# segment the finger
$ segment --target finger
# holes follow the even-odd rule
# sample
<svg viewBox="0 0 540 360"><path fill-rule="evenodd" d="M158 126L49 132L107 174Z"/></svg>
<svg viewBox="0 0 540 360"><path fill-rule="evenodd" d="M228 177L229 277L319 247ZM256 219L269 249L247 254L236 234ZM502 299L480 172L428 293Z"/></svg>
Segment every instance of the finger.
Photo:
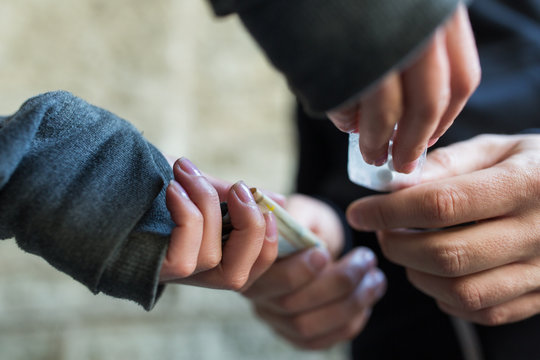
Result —
<svg viewBox="0 0 540 360"><path fill-rule="evenodd" d="M325 249L319 248L313 248L291 255L278 261L249 288L242 295L256 301L263 301L277 297L297 290L310 282L327 266L330 261L330 255Z"/></svg>
<svg viewBox="0 0 540 360"><path fill-rule="evenodd" d="M230 182L210 176L211 175L204 174L204 175L215 189L217 191L219 198L220 201L226 201L228 193L232 185Z"/></svg>
<svg viewBox="0 0 540 360"><path fill-rule="evenodd" d="M361 99L362 117L359 123L358 131L360 135L359 140L360 150L365 160L368 164L383 165L386 161L388 154L388 144L394 130L395 125L401 117L403 110L401 81L398 72L393 72L388 75L373 89L367 92Z"/></svg>
<svg viewBox="0 0 540 360"><path fill-rule="evenodd" d="M382 276L381 270L373 269L373 275L366 276L366 285L361 284L351 295L341 300L313 310L290 316L286 315L277 314L260 307L257 308L257 313L267 322L273 324L274 328L291 337L304 340L314 339L331 333L346 326L350 323L353 314L360 314L370 309L373 302L371 299L375 299L382 294L377 292L378 288L371 285L373 280L367 280L377 277Z"/></svg>
<svg viewBox="0 0 540 360"><path fill-rule="evenodd" d="M327 113L328 118L331 120L338 129L344 132L352 132L358 130L358 126L360 115L360 109L359 104L356 100L353 103Z"/></svg>
<svg viewBox="0 0 540 360"><path fill-rule="evenodd" d="M520 296L536 290L540 281L540 270L536 264L524 262L510 264L470 275L456 278L447 278L435 276L414 270L408 268L407 275L413 285L426 294L451 307L466 312L473 312L506 303Z"/></svg>
<svg viewBox="0 0 540 360"><path fill-rule="evenodd" d="M169 245L166 256L163 263L160 276L160 281L169 281L178 278L183 278L189 276L196 270L199 251L202 238L202 216L199 210L191 201L185 190L177 182L173 180L167 189L166 196L167 207L176 226L172 231Z"/></svg>
<svg viewBox="0 0 540 360"><path fill-rule="evenodd" d="M523 177L516 177L514 173L503 167L497 166L444 180L431 182L412 187L389 194L366 197L355 201L347 209L347 218L351 226L359 230L380 230L402 228L437 228L450 226L502 216L511 213L530 201L527 197L529 192L521 191L527 188L527 180Z"/></svg>
<svg viewBox="0 0 540 360"><path fill-rule="evenodd" d="M298 347L309 350L319 350L326 349L334 345L344 341L350 340L357 336L364 328L371 314L371 309L366 309L366 310L351 316L351 319L348 324L329 333L313 339L303 339L296 336L292 336L282 331L277 331L280 335Z"/></svg>
<svg viewBox="0 0 540 360"><path fill-rule="evenodd" d="M252 285L263 273L267 271L276 259L278 252L278 231L275 217L273 213L269 212L264 214L266 225L266 231L263 245L260 253L251 270L248 281L240 291L244 291Z"/></svg>
<svg viewBox="0 0 540 360"><path fill-rule="evenodd" d="M503 159L517 142L512 140L505 136L495 135L481 135L466 141L456 143L446 147L436 149L428 153L422 175L422 181L426 182L468 173L493 166Z"/></svg>
<svg viewBox="0 0 540 360"><path fill-rule="evenodd" d="M488 326L496 326L519 321L530 317L536 315L540 312L540 292L536 291L523 295L508 302L488 308L477 311L470 312L457 308L452 307L444 303L438 302L439 308L443 311L451 315L476 323Z"/></svg>
<svg viewBox="0 0 540 360"><path fill-rule="evenodd" d="M395 135L392 152L393 156L393 166L398 172L410 173L415 169L418 159L426 148L429 140L437 127L441 117L448 105L450 96L449 73L449 66L446 51L444 34L439 30L434 36L432 41L420 59L403 72L402 79L404 102L405 107L402 119L399 121L398 128Z"/></svg>
<svg viewBox="0 0 540 360"><path fill-rule="evenodd" d="M224 244L222 264L221 262L223 280L229 289L236 290L240 290L246 283L249 277L251 270L261 251L265 237L266 229L266 223L262 213L255 201L251 192L244 182L240 181L233 185L227 199L229 213L231 218L231 222L234 229L230 234L228 241Z"/></svg>
<svg viewBox="0 0 540 360"><path fill-rule="evenodd" d="M415 270L434 275L445 277L456 277L471 274L518 261L522 261L537 253L537 235L515 218L506 218L438 231L417 232L413 231L391 231L378 233L380 245L386 257L393 262Z"/></svg>
<svg viewBox="0 0 540 360"><path fill-rule="evenodd" d="M460 3L455 14L445 27L446 39L446 46L450 69L450 89L451 97L447 108L441 119L439 125L430 139L429 146L433 145L448 129L480 82L480 64L473 34L465 5Z"/></svg>
<svg viewBox="0 0 540 360"><path fill-rule="evenodd" d="M316 281L311 282L299 290L275 299L265 305L277 313L286 314L294 314L311 310L332 302L348 295L355 291L364 278L364 276L376 266L376 258L372 251L367 248L360 248L353 251L341 260L334 266L328 268L320 274ZM367 279L373 282L373 286L378 286L377 281L383 281L383 279Z"/></svg>
<svg viewBox="0 0 540 360"><path fill-rule="evenodd" d="M219 198L215 189L195 165L185 158L181 158L175 164L173 170L175 178L185 189L193 203L197 206L201 213L202 219L203 234L197 267L197 271L202 271L213 268L219 264L221 260L221 250L222 246L221 237L221 212L219 204Z"/></svg>

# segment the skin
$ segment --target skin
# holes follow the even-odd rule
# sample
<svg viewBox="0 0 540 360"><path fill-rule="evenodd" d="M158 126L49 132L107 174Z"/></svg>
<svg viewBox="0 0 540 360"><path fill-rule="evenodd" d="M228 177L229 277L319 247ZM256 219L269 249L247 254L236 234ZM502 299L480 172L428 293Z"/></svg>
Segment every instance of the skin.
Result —
<svg viewBox="0 0 540 360"><path fill-rule="evenodd" d="M483 325L497 325L518 321L540 313L540 135L505 136L485 135L435 151L428 156L423 184L389 194L363 198L351 204L347 213L350 224L358 230L377 232L381 248L388 259L406 268L410 282L421 291L434 298L442 311Z"/></svg>
<svg viewBox="0 0 540 360"><path fill-rule="evenodd" d="M334 260L343 245L343 231L341 223L334 211L324 203L315 199L303 196L292 196L285 205L290 214L320 237L327 245L327 249L310 249L279 260L243 293L252 303L257 314L276 332L296 346L306 349L322 349L352 338L362 330L369 318L373 304L385 293L386 281L382 272L376 268L376 257L368 248L358 248L338 260Z"/></svg>
<svg viewBox="0 0 540 360"><path fill-rule="evenodd" d="M485 325L496 325L520 320L540 313L540 141L540 135L518 136L482 136L431 152L426 161L422 184L390 194L364 198L351 204L347 212L349 222L359 230L376 230L386 257L407 268L409 279L415 286L436 300L442 310L452 315ZM332 260L333 255L321 249L311 249L278 261L243 293L252 301L256 312L271 328L295 345L307 349L322 349L358 336L368 320L371 308L384 293L386 285L385 277L376 267L376 259L369 249L357 248L339 260ZM296 203L289 211L303 214L299 219L306 224L317 222L320 228L334 229L333 220L319 218L316 203ZM343 239L339 236L323 237L327 242L337 242L328 248L339 249ZM433 229L429 231L409 230L405 228Z"/></svg>
<svg viewBox="0 0 540 360"><path fill-rule="evenodd" d="M461 4L449 21L438 29L420 54L403 68L392 71L381 80L354 100L327 113L336 127L345 132L360 132L360 149L367 163L379 166L384 164L387 158L389 140L394 136L394 144L392 150L394 167L398 172L409 173L415 169L419 157L428 146L432 146L451 125L479 83L481 70L475 43L465 6ZM394 135L395 124L400 124Z"/></svg>
<svg viewBox="0 0 540 360"><path fill-rule="evenodd" d="M204 176L188 159L182 158L173 163L174 179L168 187L166 195L167 206L176 225L172 232L170 244L160 272L160 281L164 283L177 283L239 291L247 287L271 266L277 256L277 230L275 217L272 213L262 214L255 202L249 189L242 181L231 186L227 183ZM219 205L220 201L227 201L232 224L234 229L223 247L221 238L221 214Z"/></svg>

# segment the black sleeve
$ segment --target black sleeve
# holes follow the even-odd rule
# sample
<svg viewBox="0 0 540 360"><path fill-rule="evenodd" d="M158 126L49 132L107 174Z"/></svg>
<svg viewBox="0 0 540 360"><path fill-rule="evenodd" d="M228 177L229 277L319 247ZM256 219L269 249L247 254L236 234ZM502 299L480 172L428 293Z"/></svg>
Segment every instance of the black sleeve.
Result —
<svg viewBox="0 0 540 360"><path fill-rule="evenodd" d="M146 141L136 129L125 121L66 92L52 92L30 99L14 115L0 118L0 239L15 237L18 244L24 250L42 257L53 266L87 286L94 293L102 292L112 296L134 300L148 310L153 307L162 289L158 282L161 263L167 249L172 223L165 205L165 188L172 176L171 169L159 151Z"/></svg>
<svg viewBox="0 0 540 360"><path fill-rule="evenodd" d="M292 90L311 113L322 113L338 106L359 93L405 59L432 34L437 27L453 13L460 0L251 0L210 0L216 15L238 14L243 23L277 69L285 75Z"/></svg>

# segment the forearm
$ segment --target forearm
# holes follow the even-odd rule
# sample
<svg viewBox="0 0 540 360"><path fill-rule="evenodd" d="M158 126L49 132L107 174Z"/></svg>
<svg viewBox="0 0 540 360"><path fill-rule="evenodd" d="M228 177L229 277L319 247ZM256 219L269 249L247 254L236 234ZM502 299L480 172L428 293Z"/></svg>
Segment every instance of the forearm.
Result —
<svg viewBox="0 0 540 360"><path fill-rule="evenodd" d="M160 152L145 141L137 130L123 120L108 112L93 106L65 92L56 92L42 95L29 100L12 116L0 119L0 225L0 238L14 237L21 248L42 257L52 265L85 285L94 293L103 292L113 296L131 299L148 309L152 308L159 293L158 279L160 266L168 244L168 235L173 225L165 208L164 187L172 176L170 168Z"/></svg>
<svg viewBox="0 0 540 360"><path fill-rule="evenodd" d="M358 1L354 0L329 1L325 0L262 0L258 1L232 0L210 0L216 14L223 15L236 12L275 67L285 75L292 89L306 107L314 112L322 113L337 107L369 86L402 61L427 39L441 23L453 13L459 1L455 0Z"/></svg>

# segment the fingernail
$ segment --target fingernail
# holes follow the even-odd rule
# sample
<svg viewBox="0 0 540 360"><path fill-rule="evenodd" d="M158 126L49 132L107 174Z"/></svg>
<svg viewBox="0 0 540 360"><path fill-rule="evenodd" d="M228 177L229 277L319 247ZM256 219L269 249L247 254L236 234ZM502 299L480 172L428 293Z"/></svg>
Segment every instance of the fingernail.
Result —
<svg viewBox="0 0 540 360"><path fill-rule="evenodd" d="M430 139L428 143L428 147L430 147L434 145L439 139L441 137L437 137L437 138Z"/></svg>
<svg viewBox="0 0 540 360"><path fill-rule="evenodd" d="M384 165L386 163L388 156L389 155L385 154L383 156L376 160L375 159L374 165L379 167L380 166Z"/></svg>
<svg viewBox="0 0 540 360"><path fill-rule="evenodd" d="M362 280L360 285L358 288L358 295L361 300L363 304L369 304L375 300L381 297L384 293L386 288L385 283L385 277L383 273L378 269L374 269L366 274Z"/></svg>
<svg viewBox="0 0 540 360"><path fill-rule="evenodd" d="M328 253L323 251L323 250L315 248L315 249L310 250L307 255L308 257L308 263L315 272L318 272L324 268L327 264L329 260L329 256Z"/></svg>
<svg viewBox="0 0 540 360"><path fill-rule="evenodd" d="M254 203L254 200L253 195L250 190L247 186L243 181L240 181L236 183L234 187L234 191L240 200L245 203L250 205Z"/></svg>
<svg viewBox="0 0 540 360"><path fill-rule="evenodd" d="M376 289L384 280L384 274L380 271L381 270L375 269L366 274L366 275L363 281L364 283L363 285L367 288L372 289Z"/></svg>
<svg viewBox="0 0 540 360"><path fill-rule="evenodd" d="M375 256L373 252L369 249L364 247L356 250L351 260L351 264L356 267L360 270L365 272L369 267L374 265L375 261Z"/></svg>
<svg viewBox="0 0 540 360"><path fill-rule="evenodd" d="M202 174L198 168L188 159L184 157L183 157L177 161L177 163L181 170L188 174L197 176L201 176Z"/></svg>
<svg viewBox="0 0 540 360"><path fill-rule="evenodd" d="M386 289L386 279L383 272L378 269L372 274L373 280L373 287L375 291L374 294L377 300L378 299L385 293Z"/></svg>
<svg viewBox="0 0 540 360"><path fill-rule="evenodd" d="M408 174L414 171L417 166L419 159L416 159L416 160L409 162L406 163L401 166L401 172L404 173Z"/></svg>
<svg viewBox="0 0 540 360"><path fill-rule="evenodd" d="M173 179L171 181L170 179L169 185L173 191L182 196L186 198L190 198L189 197L187 193L183 187L177 182Z"/></svg>
<svg viewBox="0 0 540 360"><path fill-rule="evenodd" d="M277 227L274 215L271 211L268 212L263 214L264 217L266 222L266 228L265 239L269 242L273 242L277 241L278 235Z"/></svg>

